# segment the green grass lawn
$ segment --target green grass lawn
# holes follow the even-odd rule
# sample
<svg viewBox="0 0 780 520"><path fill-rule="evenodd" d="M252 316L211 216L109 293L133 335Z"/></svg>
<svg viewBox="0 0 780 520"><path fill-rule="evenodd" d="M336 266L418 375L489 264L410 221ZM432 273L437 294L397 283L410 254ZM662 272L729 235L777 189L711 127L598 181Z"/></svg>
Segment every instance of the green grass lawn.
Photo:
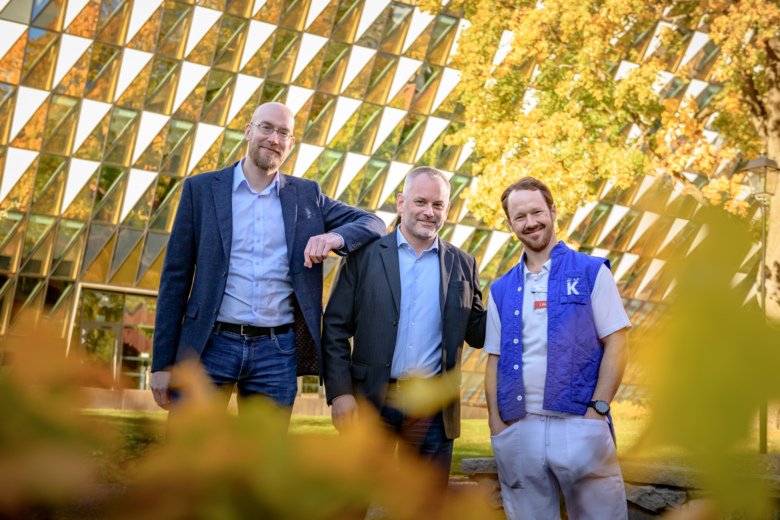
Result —
<svg viewBox="0 0 780 520"><path fill-rule="evenodd" d="M97 425L107 426L121 435L121 442L114 445L110 452L96 454L108 481L122 481L123 468L142 457L146 451L164 439L166 414L162 412L133 412L113 410L89 410L84 412L88 420L95 421ZM463 419L461 426L461 436L455 441L452 468L452 475L461 476L461 459L467 458L492 456L487 419ZM631 456L633 446L641 433L648 412L643 408L629 403L617 403L613 407L618 443L618 452L620 456ZM291 435L306 434L337 435L329 416L306 416L294 415L291 421L290 431ZM770 452L777 452L776 448L780 443L780 430L770 427Z"/></svg>

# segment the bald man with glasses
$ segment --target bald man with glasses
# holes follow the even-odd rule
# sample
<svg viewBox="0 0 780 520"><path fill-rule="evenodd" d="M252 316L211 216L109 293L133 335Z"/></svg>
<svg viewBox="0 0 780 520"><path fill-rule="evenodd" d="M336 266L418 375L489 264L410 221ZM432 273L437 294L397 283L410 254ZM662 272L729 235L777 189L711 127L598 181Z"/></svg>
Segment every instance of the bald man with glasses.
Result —
<svg viewBox="0 0 780 520"><path fill-rule="evenodd" d="M245 129L247 152L244 159L219 171L206 173L185 179L163 267L159 290L153 349L151 389L158 406L168 409L176 394L171 382L172 367L187 359L198 359L226 403L237 386L239 410L247 397L262 395L289 411L297 393L296 375L319 374L323 280L321 263L332 250L344 256L386 233L385 225L378 217L325 196L316 182L281 174L279 168L295 144L293 113L280 103L266 103L257 108Z"/></svg>

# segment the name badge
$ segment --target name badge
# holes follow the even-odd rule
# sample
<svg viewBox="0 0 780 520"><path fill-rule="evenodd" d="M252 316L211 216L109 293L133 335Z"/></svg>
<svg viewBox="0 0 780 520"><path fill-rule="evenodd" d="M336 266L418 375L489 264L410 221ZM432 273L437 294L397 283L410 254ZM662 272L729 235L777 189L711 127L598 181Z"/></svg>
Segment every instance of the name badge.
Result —
<svg viewBox="0 0 780 520"><path fill-rule="evenodd" d="M537 310L542 309L546 309L547 307L547 300L542 300L538 301L534 301L534 309Z"/></svg>

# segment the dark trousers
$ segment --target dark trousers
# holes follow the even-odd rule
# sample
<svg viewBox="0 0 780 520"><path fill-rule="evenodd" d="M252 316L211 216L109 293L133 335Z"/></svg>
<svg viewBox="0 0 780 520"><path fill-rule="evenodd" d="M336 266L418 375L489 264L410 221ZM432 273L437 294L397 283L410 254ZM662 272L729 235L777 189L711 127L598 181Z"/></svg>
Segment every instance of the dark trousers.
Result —
<svg viewBox="0 0 780 520"><path fill-rule="evenodd" d="M440 478L439 482L445 489L449 479L453 448L453 440L446 437L441 411L432 417L411 417L404 414L401 410L384 405L380 413L384 426L399 437L399 441L404 447L409 448L434 465L439 471ZM403 457L403 449L399 449L399 456Z"/></svg>

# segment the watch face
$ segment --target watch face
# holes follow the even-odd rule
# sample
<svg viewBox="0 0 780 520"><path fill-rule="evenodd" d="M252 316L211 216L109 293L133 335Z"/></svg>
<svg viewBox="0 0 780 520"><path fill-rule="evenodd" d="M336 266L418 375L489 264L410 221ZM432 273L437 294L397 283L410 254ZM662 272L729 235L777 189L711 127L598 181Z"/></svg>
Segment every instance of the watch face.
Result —
<svg viewBox="0 0 780 520"><path fill-rule="evenodd" d="M598 413L602 415L606 415L609 412L610 408L608 404L604 401L599 400L594 402L593 407Z"/></svg>

